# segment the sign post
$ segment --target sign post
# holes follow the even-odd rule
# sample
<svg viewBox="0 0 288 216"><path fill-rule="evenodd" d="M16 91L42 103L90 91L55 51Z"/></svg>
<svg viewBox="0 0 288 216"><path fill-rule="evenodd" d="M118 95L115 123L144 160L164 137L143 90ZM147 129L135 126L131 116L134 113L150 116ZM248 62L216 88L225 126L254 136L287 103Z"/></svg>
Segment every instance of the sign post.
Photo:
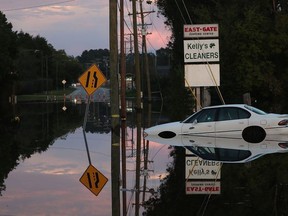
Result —
<svg viewBox="0 0 288 216"><path fill-rule="evenodd" d="M89 151L85 130L87 121L91 95L102 85L107 81L106 78L98 67L94 64L80 76L78 80L87 93L89 97L88 96L88 101L86 107L83 126L83 132L86 149L89 163L88 167L82 176L79 181L88 188L91 192L97 196L100 192L108 180L105 176L92 165L90 156Z"/></svg>

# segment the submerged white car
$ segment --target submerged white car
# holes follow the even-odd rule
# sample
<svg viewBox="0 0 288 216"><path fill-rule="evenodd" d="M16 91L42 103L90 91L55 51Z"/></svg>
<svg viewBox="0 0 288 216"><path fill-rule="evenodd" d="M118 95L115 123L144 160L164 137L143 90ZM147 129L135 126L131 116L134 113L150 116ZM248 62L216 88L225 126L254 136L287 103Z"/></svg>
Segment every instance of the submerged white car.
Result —
<svg viewBox="0 0 288 216"><path fill-rule="evenodd" d="M246 141L252 143L258 143L263 141L268 135L270 139L275 135L288 135L288 114L270 114L251 106L244 104L233 104L231 105L223 105L206 107L187 118L184 121L168 123L148 128L144 132L145 139L149 140L149 137L157 137L165 139L169 139L179 135L192 135L212 137L235 138L242 138Z"/></svg>

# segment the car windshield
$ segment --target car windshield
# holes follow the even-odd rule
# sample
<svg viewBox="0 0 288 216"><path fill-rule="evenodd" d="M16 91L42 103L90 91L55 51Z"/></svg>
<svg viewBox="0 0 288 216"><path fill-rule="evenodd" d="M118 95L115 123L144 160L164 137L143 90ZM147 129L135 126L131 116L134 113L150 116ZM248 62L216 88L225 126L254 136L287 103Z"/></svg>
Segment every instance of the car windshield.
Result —
<svg viewBox="0 0 288 216"><path fill-rule="evenodd" d="M266 115L267 113L261 110L251 106L245 105L245 108L257 114L262 115Z"/></svg>

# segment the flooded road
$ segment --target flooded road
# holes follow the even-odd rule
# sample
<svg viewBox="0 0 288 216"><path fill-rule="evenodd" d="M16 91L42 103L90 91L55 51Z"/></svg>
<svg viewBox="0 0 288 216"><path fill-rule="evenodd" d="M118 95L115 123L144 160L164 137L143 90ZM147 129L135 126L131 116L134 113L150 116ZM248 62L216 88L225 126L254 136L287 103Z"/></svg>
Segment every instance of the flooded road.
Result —
<svg viewBox="0 0 288 216"><path fill-rule="evenodd" d="M64 138L55 140L54 144L46 151L41 153L35 153L29 158L19 161L19 165L12 171L8 174L8 178L5 180L6 190L2 192L0 207L0 211L2 215L85 215L91 215L91 211L99 213L92 215L109 215L109 212L104 212L110 209L110 192L109 194L110 185L108 184L102 192L100 197L94 197L78 180L87 167L87 158L83 140L82 128L77 128L74 133L70 133ZM95 142L91 147L91 157L94 165L108 177L110 174L109 134L88 134L88 140Z"/></svg>
<svg viewBox="0 0 288 216"><path fill-rule="evenodd" d="M89 165L82 128L86 106L85 102L76 101L77 103L66 102L66 111L63 110L63 102L33 103L19 103L12 106L3 106L1 110L0 133L0 215L5 216L84 215L111 216L111 138L109 114L110 110L109 104L103 102L91 103L85 132L89 147L92 165L109 179L97 197L87 189L79 180ZM191 208L189 211L203 215L279 215L288 215L287 205L288 175L288 153L274 154L278 148L287 148L287 142L273 142L265 140L260 143L247 143L242 140L228 139L206 139L190 136L181 136L169 141L165 144L155 141L150 141L149 154L147 190L153 189L158 192L160 183L170 182L171 184L160 187L160 192L164 189L170 192L174 200L171 205L170 213L176 216L180 208ZM127 169L127 195L128 215L134 215L135 209L133 191L135 184L135 152L136 138L135 117L133 113L128 112L127 121L126 153ZM196 155L202 155L217 158L221 156L243 156L242 152L250 151L253 158L249 163L221 164L221 174L211 162L201 162L189 152L184 150L183 146L191 146ZM158 112L153 112L151 125L154 125L169 121L169 118ZM175 145L179 145L170 158L171 150L170 145ZM151 197L150 193L146 193L146 201ZM213 194L203 193L207 190L213 191ZM214 180L217 175L217 184L213 186ZM163 199L170 198L164 192ZM268 155L269 146L274 148ZM172 174L169 179L167 168ZM262 157L253 156L254 152ZM178 158L173 161L176 152ZM204 177L210 181L203 181ZM143 212L142 205L139 212ZM154 204L157 209L157 200ZM175 178L171 183L170 178ZM162 199L157 193L157 198Z"/></svg>
<svg viewBox="0 0 288 216"><path fill-rule="evenodd" d="M111 215L111 169L110 165L111 159L111 135L108 124L109 106L103 103L90 103L90 113L86 129L87 140L89 147L92 165L108 178L108 182L97 197L78 181L89 164L82 129L83 120L86 104L66 104L68 110L62 111L63 103L38 103L22 104L18 103L15 108L15 116L7 116L7 120L2 119L8 126L2 125L0 149L1 162L1 178L0 215L15 215L19 216L42 215ZM168 155L170 151L167 146L155 143L150 146L150 158L154 161L150 168L153 169L148 180L148 188L158 188L161 179L166 175L166 167L171 159ZM127 130L127 178L127 188L133 188L135 183L135 160L133 146L135 135L132 121L128 122L130 126ZM134 212L133 198L129 203L129 212ZM20 118L20 123L10 123L16 116ZM126 194L129 199L132 194Z"/></svg>

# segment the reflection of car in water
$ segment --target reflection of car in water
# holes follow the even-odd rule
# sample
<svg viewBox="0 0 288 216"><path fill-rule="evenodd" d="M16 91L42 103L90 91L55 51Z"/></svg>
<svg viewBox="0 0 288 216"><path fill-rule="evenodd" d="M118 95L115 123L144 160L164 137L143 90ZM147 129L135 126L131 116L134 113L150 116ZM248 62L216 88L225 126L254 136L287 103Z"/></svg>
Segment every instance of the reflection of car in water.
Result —
<svg viewBox="0 0 288 216"><path fill-rule="evenodd" d="M243 104L235 105L223 105L206 107L192 115L183 121L164 124L152 127L145 130L145 136L148 141L150 136L159 136L159 138L170 139L177 135L202 135L214 137L239 138L242 138L248 142L253 143L257 143L263 141L267 135L279 135L284 134L288 135L288 115L274 114L269 114L254 107Z"/></svg>
<svg viewBox="0 0 288 216"><path fill-rule="evenodd" d="M266 139L258 143L249 143L242 139L224 138L212 138L192 136L181 136L182 142L185 147L190 151L203 159L208 160L219 161L225 163L242 163L249 162L267 154L278 153L288 153L288 138L283 136L273 137L277 139Z"/></svg>
<svg viewBox="0 0 288 216"><path fill-rule="evenodd" d="M189 135L178 135L174 137L169 139L158 138L160 136L150 136L148 140L150 141L157 142L163 144L176 146L180 146L184 147L194 154L200 157L205 160L219 161L225 163L242 163L249 162L267 154L278 153L288 153L288 137L279 135L269 138L268 137L262 141L258 143L249 143L241 138L224 138L212 137Z"/></svg>

